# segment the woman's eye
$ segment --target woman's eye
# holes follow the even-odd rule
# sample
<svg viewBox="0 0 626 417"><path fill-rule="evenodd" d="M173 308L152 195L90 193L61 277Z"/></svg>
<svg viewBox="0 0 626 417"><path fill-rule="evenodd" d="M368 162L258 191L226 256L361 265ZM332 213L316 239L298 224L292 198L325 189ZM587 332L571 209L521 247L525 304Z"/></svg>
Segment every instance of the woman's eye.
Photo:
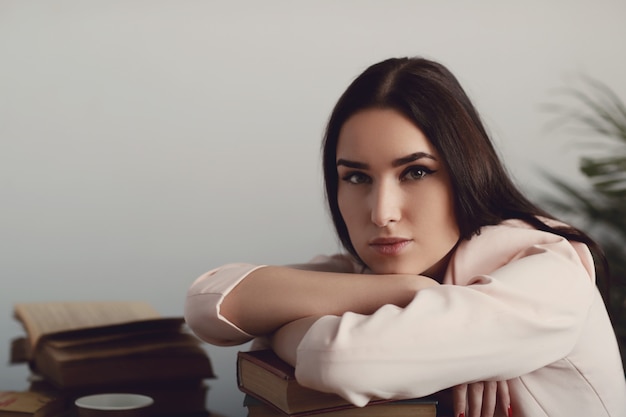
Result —
<svg viewBox="0 0 626 417"><path fill-rule="evenodd" d="M436 171L434 171L428 168L419 166L411 167L404 171L402 177L403 180L418 180L422 179L426 176Z"/></svg>
<svg viewBox="0 0 626 417"><path fill-rule="evenodd" d="M349 173L343 176L342 180L347 182L351 184L360 184L367 183L369 179L366 175L365 175L361 173L352 172L354 173Z"/></svg>

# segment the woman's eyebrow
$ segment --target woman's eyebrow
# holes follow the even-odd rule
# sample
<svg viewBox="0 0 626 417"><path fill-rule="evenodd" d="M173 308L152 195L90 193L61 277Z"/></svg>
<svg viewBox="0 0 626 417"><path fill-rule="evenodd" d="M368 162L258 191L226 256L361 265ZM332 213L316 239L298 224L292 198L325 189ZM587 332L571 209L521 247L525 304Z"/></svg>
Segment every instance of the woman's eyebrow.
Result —
<svg viewBox="0 0 626 417"><path fill-rule="evenodd" d="M420 159L425 158L431 159L436 161L437 159L432 155L425 152L415 152L415 153L396 159L392 163L392 167L397 167L408 164L415 161Z"/></svg>
<svg viewBox="0 0 626 417"><path fill-rule="evenodd" d="M397 167L408 164L415 161L420 159L425 158L431 159L436 161L437 159L432 155L428 153L424 152L416 152L409 155L393 160L392 165L393 167ZM337 160L336 166L345 166L350 168L368 170L370 165L364 163L341 158Z"/></svg>

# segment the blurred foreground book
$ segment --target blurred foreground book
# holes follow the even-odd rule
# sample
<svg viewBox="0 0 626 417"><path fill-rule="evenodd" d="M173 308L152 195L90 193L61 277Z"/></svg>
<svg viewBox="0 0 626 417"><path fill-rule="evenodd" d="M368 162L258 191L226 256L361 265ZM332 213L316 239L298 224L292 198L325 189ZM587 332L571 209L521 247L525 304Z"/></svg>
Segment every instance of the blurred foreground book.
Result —
<svg viewBox="0 0 626 417"><path fill-rule="evenodd" d="M0 417L25 417L29 416L38 417L53 417L62 415L66 407L62 399L36 392L24 392L0 391Z"/></svg>
<svg viewBox="0 0 626 417"><path fill-rule="evenodd" d="M47 303L22 303L14 305L14 316L24 327L27 336L12 341L12 363L27 361L35 379L31 386L31 391L64 397L70 402L79 396L102 392L133 392L151 396L154 400L155 415L170 415L175 411L177 415L206 413L207 386L204 379L214 378L211 362L199 339L189 332L182 317L161 317L155 309L143 302L51 302Z"/></svg>
<svg viewBox="0 0 626 417"><path fill-rule="evenodd" d="M288 416L345 417L377 417L381 416L392 417L436 417L437 401L430 397L398 401L382 400L373 400L365 407L357 407L336 394L324 393L302 386L296 381L294 368L276 355L271 349L253 351L239 352L237 360L237 374L239 390L247 394L244 405L248 408L248 417L284 417Z"/></svg>

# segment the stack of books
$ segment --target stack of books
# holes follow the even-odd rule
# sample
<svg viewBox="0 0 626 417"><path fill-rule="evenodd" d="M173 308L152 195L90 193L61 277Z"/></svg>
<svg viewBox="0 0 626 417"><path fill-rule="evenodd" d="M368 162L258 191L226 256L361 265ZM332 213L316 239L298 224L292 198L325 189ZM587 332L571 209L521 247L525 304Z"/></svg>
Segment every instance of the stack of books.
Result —
<svg viewBox="0 0 626 417"><path fill-rule="evenodd" d="M14 316L22 325L26 334L12 341L11 363L28 363L32 374L29 391L65 400L68 407L80 396L106 392L131 392L150 396L154 399L153 416L208 416L206 380L214 377L211 361L199 340L188 330L182 317L161 317L153 307L143 302L45 302L41 303L22 303L14 305Z"/></svg>
<svg viewBox="0 0 626 417"><path fill-rule="evenodd" d="M267 350L239 352L237 360L237 377L239 389L246 394L244 404L247 408L249 417L381 417L436 417L437 409L437 401L430 397L401 400L388 400L374 399L366 407L356 407L338 395L316 391L302 386L296 381L293 367L279 358L273 351Z"/></svg>

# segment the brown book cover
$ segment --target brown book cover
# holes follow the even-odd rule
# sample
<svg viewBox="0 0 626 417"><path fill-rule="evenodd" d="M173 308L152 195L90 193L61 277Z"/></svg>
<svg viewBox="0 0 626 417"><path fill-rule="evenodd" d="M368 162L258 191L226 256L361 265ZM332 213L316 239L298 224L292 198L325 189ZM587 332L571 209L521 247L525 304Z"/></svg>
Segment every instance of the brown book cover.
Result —
<svg viewBox="0 0 626 417"><path fill-rule="evenodd" d="M364 407L357 407L334 409L323 409L305 413L291 414L286 414L249 395L245 397L244 404L248 410L248 417L359 417L436 417L437 413L437 401L430 398L423 398L393 401L370 404Z"/></svg>
<svg viewBox="0 0 626 417"><path fill-rule="evenodd" d="M26 337L21 336L11 340L10 345L10 352L9 363L12 364L25 363L29 361L30 355L29 348L29 343Z"/></svg>
<svg viewBox="0 0 626 417"><path fill-rule="evenodd" d="M85 328L42 335L35 347L30 364L32 371L41 375L60 388L72 388L94 385L129 383L147 381L167 381L189 379L214 378L210 360L197 338L185 330L183 317L144 320L112 325Z"/></svg>
<svg viewBox="0 0 626 417"><path fill-rule="evenodd" d="M318 391L302 386L296 381L293 367L281 359L270 349L251 351L238 351L237 366L237 377L239 389L243 392L266 403L280 412L290 415L304 415L318 413L322 410L326 411L353 408L358 408L338 395ZM386 403L390 400L378 400L371 400L370 405Z"/></svg>
<svg viewBox="0 0 626 417"><path fill-rule="evenodd" d="M65 399L47 394L28 391L0 391L0 417L24 417L28 416L37 417L50 417L62 414L67 408Z"/></svg>

